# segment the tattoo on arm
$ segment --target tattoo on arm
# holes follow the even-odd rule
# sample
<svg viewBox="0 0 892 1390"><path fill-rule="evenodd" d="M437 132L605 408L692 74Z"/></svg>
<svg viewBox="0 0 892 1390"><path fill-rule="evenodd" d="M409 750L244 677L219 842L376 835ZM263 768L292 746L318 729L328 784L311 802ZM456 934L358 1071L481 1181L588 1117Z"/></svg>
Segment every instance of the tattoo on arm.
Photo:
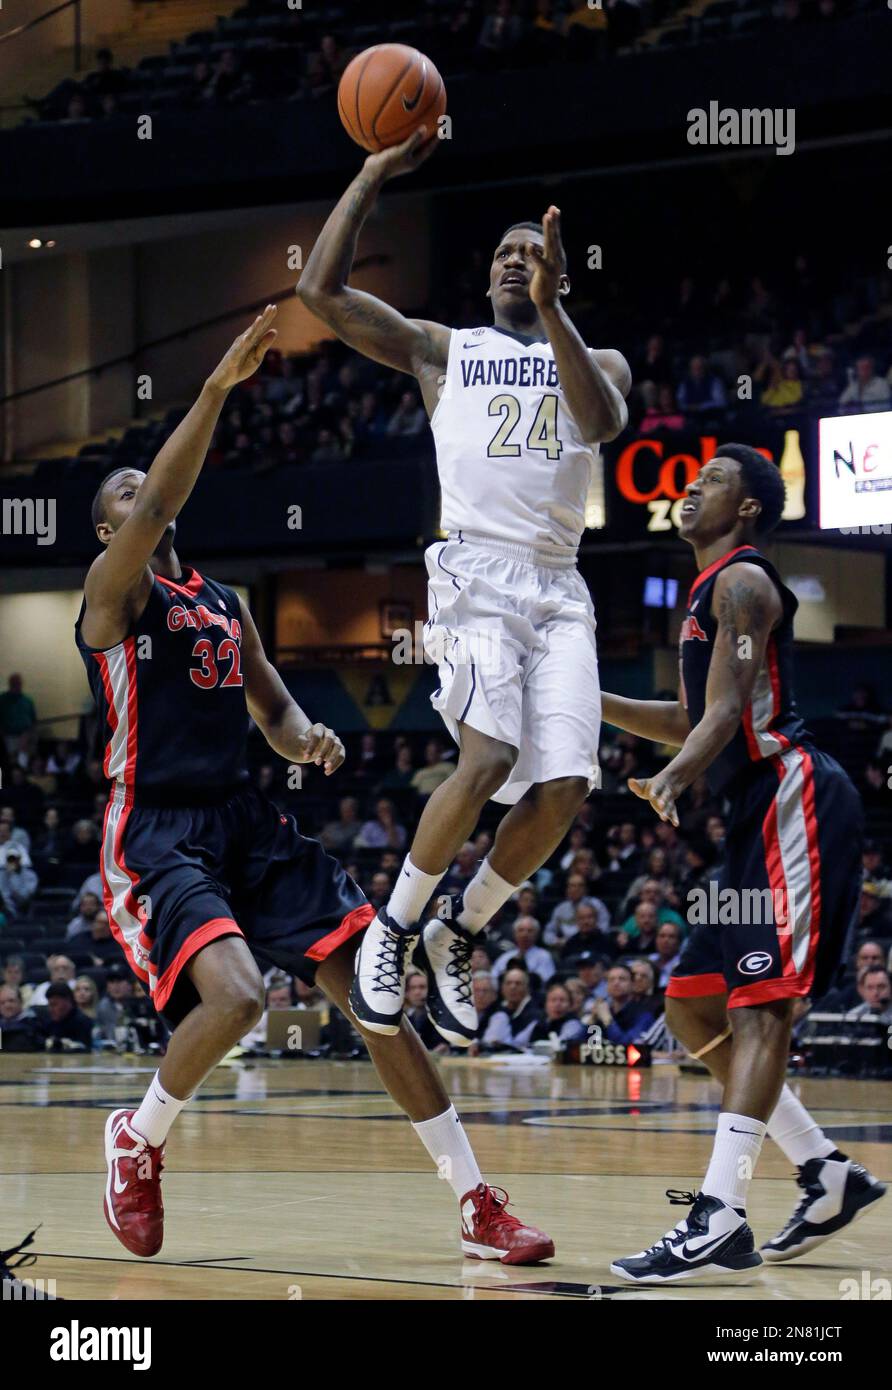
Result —
<svg viewBox="0 0 892 1390"><path fill-rule="evenodd" d="M738 681L742 673L742 661L752 658L760 637L769 627L768 607L763 597L746 578L733 579L719 597L718 625L720 629L725 631L732 648L728 660L728 671Z"/></svg>

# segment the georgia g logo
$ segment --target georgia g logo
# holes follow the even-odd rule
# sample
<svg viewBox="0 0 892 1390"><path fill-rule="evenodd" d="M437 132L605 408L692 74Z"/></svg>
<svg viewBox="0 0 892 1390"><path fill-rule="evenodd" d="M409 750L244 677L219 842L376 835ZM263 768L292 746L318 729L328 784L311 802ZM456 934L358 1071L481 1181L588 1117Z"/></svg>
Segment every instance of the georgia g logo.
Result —
<svg viewBox="0 0 892 1390"><path fill-rule="evenodd" d="M741 957L737 963L738 972L748 975L754 975L762 973L770 968L772 964L772 957L769 953L762 951L752 951Z"/></svg>

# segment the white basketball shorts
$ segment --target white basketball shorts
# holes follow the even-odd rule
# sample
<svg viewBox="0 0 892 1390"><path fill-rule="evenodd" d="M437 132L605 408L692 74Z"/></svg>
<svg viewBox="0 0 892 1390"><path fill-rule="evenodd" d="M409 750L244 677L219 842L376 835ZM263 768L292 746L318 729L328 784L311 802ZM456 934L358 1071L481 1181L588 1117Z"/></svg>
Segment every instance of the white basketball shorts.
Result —
<svg viewBox="0 0 892 1390"><path fill-rule="evenodd" d="M592 600L573 558L462 531L427 548L429 619L425 626L424 651L438 666L439 687L431 698L455 741L460 744L459 724L465 724L519 750L512 774L492 799L512 805L534 784L571 776L585 777L590 791L601 784L597 756L601 717L601 702L595 633L596 625Z"/></svg>

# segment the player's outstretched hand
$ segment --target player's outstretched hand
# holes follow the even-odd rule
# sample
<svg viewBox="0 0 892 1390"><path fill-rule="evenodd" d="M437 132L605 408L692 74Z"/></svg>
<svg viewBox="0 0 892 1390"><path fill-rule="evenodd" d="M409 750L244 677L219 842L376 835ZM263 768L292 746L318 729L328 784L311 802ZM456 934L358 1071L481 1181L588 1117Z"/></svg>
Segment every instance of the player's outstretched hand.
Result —
<svg viewBox="0 0 892 1390"><path fill-rule="evenodd" d="M630 790L639 797L649 801L655 811L662 820L678 827L679 821L675 803L676 794L670 782L661 774L649 779L641 779L629 778L627 783Z"/></svg>
<svg viewBox="0 0 892 1390"><path fill-rule="evenodd" d="M531 301L540 309L558 303L561 277L563 272L562 243L560 229L560 210L551 204L543 218L543 244L527 242L527 250L535 262L529 289Z"/></svg>
<svg viewBox="0 0 892 1390"><path fill-rule="evenodd" d="M273 326L277 313L277 306L270 304L255 319L248 329L238 336L208 380L211 384L222 390L229 390L255 373L261 364L266 353L276 339L277 333Z"/></svg>
<svg viewBox="0 0 892 1390"><path fill-rule="evenodd" d="M368 156L364 166L370 173L385 180L413 171L428 159L440 143L437 133L430 131L426 126L420 126L405 142Z"/></svg>
<svg viewBox="0 0 892 1390"><path fill-rule="evenodd" d="M302 763L310 763L323 767L326 776L331 775L344 762L345 752L342 742L330 728L318 723L311 726L299 739L300 752L295 761Z"/></svg>

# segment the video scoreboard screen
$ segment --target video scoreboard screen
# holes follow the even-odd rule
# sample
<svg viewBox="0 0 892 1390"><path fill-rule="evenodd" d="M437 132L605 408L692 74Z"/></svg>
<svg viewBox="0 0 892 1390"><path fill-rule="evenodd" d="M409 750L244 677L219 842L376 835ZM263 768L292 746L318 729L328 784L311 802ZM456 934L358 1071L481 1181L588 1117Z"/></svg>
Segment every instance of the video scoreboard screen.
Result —
<svg viewBox="0 0 892 1390"><path fill-rule="evenodd" d="M892 527L892 410L852 415L821 418L819 422L819 527L825 529L870 533L879 533Z"/></svg>

